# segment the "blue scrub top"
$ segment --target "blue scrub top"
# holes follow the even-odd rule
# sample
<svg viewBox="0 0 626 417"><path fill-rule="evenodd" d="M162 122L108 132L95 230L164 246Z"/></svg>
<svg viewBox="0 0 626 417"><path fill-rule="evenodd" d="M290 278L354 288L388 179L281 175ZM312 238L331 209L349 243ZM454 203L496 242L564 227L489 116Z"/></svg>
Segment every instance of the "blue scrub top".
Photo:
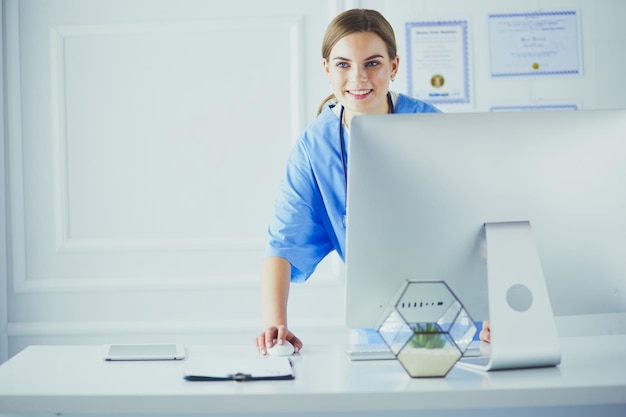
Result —
<svg viewBox="0 0 626 417"><path fill-rule="evenodd" d="M339 135L339 119L332 109L332 105L326 107L313 123L307 127L292 150L287 162L286 174L279 187L279 194L275 202L275 213L268 229L270 239L266 252L266 256L276 256L284 258L291 263L291 282L305 282L315 270L320 261L334 249L344 261L346 231L344 223L346 212L346 190ZM394 108L395 113L424 113L440 112L434 106L399 93Z"/></svg>

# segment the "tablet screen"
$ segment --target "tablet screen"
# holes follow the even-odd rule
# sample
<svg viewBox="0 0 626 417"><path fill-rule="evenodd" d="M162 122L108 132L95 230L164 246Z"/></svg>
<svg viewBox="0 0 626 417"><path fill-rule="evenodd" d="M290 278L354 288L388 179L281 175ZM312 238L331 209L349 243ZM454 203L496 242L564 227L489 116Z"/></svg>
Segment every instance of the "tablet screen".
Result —
<svg viewBox="0 0 626 417"><path fill-rule="evenodd" d="M184 358L184 347L179 344L114 344L112 345L105 345L105 351L104 355L106 360L176 360Z"/></svg>

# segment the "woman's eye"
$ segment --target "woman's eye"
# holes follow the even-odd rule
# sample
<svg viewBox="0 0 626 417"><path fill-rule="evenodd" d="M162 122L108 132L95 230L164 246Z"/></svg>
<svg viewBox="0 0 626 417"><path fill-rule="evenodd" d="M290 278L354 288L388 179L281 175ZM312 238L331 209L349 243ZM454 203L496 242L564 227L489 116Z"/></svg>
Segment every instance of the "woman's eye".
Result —
<svg viewBox="0 0 626 417"><path fill-rule="evenodd" d="M365 64L366 67L374 67L379 65L380 63L377 61L370 61Z"/></svg>
<svg viewBox="0 0 626 417"><path fill-rule="evenodd" d="M345 62L339 62L338 64L337 62L337 67L340 68L347 68L348 66L349 65Z"/></svg>

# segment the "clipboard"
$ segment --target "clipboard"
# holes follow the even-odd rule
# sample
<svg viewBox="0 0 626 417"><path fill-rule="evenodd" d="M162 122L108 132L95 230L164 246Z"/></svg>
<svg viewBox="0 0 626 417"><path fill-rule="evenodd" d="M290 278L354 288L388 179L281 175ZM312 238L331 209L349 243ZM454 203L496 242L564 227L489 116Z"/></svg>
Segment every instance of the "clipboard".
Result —
<svg viewBox="0 0 626 417"><path fill-rule="evenodd" d="M218 357L210 358L196 359L192 361L188 361L185 371L184 379L188 381L236 381L241 382L246 381L269 380L293 380L295 377L291 360L287 357L261 357L247 358L235 357L229 358Z"/></svg>

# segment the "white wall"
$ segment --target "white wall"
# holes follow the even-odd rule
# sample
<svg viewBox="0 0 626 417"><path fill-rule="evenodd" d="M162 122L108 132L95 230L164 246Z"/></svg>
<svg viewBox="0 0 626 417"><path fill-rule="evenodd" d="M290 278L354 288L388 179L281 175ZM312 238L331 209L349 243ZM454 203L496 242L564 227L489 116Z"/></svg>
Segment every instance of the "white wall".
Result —
<svg viewBox="0 0 626 417"><path fill-rule="evenodd" d="M274 198L288 152L328 89L321 71L319 40L336 4L298 0L247 1L99 0L10 0L5 2L7 137L7 196L9 252L8 315L9 354L33 343L70 343L174 339L187 343L208 343L235 337L234 343L249 343L261 328L258 277ZM312 323L309 329L340 324L342 295L339 270L327 269L308 287L304 301L294 291L294 315ZM325 307L316 313L317 321L308 315L323 298Z"/></svg>
<svg viewBox="0 0 626 417"><path fill-rule="evenodd" d="M3 119L0 180L0 213L6 209L6 220L0 227L6 237L0 244L0 326L6 321L6 334L0 333L0 361L30 344L168 340L186 343L250 343L261 327L258 276L273 199L292 143L329 90L321 70L320 45L323 32L331 16L347 7L373 7L385 12L396 29L400 51L405 50L404 21L454 15L471 19L475 111L486 111L491 105L530 101L578 100L586 109L626 107L626 82L619 71L626 66L626 31L622 22L626 6L621 0L533 0L509 2L490 0L392 0L388 1L250 0L3 0ZM582 12L584 77L492 80L488 75L486 13L551 8L578 8ZM290 325L309 343L326 342L325 329L344 339L342 270L333 258L307 284L293 286L290 302ZM392 88L406 90L406 66Z"/></svg>

